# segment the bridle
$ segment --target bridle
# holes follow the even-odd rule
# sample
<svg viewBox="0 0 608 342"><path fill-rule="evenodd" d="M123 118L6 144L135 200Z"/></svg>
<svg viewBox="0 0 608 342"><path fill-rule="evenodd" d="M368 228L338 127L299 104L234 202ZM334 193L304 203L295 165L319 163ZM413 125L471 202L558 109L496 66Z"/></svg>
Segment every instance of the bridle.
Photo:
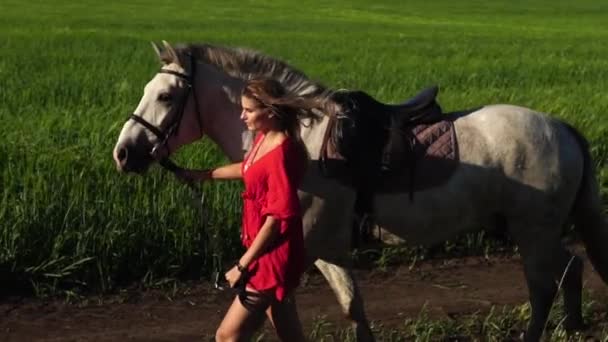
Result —
<svg viewBox="0 0 608 342"><path fill-rule="evenodd" d="M197 121L201 135L203 134L203 130L198 99L196 95L194 78L196 74L196 61L194 56L190 53L190 63L191 67L190 74L186 74L167 69L162 69L157 73L169 74L180 78L186 82L186 92L178 104L177 113L174 120L170 123L166 129L161 128L154 125L142 117L134 113L130 115L128 120L133 120L143 126L157 137L159 141L150 152L152 154L160 148L168 149L167 143L170 138L177 134L183 117L188 98L192 93L196 113ZM171 171L175 165L168 158L159 161L160 164Z"/></svg>
<svg viewBox="0 0 608 342"><path fill-rule="evenodd" d="M192 94L194 102L198 126L202 137L203 131L198 99L194 88L195 82L194 78L196 74L196 61L193 55L190 54L190 62L191 66L190 75L166 69L162 69L158 72L173 75L185 81L187 89L177 109L177 114L172 122L165 130L152 124L140 116L135 114L131 114L128 120L133 120L143 126L157 137L160 141L151 149L151 154L160 148L164 148L168 150L167 141L178 132L184 113L188 97ZM223 274L222 257L217 251L218 250L217 241L212 237L202 234L207 238L204 242L204 249L210 248L213 252L212 261L214 284L215 288L219 290L224 290L227 288L221 284L221 275ZM197 187L196 184L188 183L188 185L194 193L195 201L200 197L200 202L196 204L200 211L200 222L203 226L206 222L205 207L205 197L201 187ZM182 169L167 157L157 161L162 167L171 172L175 173ZM235 290L241 296L246 296L244 284Z"/></svg>

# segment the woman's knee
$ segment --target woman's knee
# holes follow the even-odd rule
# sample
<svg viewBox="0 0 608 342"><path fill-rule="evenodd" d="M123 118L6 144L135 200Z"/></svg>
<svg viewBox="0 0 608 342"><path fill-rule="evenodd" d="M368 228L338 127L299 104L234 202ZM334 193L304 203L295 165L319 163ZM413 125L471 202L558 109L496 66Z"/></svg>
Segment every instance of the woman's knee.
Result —
<svg viewBox="0 0 608 342"><path fill-rule="evenodd" d="M220 326L217 330L215 336L215 341L220 342L237 341L239 336L237 331L232 331L234 330L227 329L222 326Z"/></svg>
<svg viewBox="0 0 608 342"><path fill-rule="evenodd" d="M235 336L235 335L233 331L229 331L223 327L220 326L216 331L215 334L215 340L218 342L236 341L238 336Z"/></svg>

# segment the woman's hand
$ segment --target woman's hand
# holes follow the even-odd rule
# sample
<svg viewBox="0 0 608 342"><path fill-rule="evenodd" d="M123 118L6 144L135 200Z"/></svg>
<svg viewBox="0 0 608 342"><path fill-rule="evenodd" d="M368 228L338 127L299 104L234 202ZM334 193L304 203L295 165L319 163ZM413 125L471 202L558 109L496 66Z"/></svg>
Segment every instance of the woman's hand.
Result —
<svg viewBox="0 0 608 342"><path fill-rule="evenodd" d="M231 268L228 272L225 273L225 277L230 287L233 288L237 282L241 279L242 275L242 272L238 269L236 265L235 266Z"/></svg>

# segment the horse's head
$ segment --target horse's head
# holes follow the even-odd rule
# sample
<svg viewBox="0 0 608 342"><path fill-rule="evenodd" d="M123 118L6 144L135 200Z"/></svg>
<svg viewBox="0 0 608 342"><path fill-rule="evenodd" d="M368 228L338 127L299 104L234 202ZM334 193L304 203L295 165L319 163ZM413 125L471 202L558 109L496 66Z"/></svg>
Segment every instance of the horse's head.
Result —
<svg viewBox="0 0 608 342"><path fill-rule="evenodd" d="M153 162L166 158L179 147L200 138L202 134L202 126L198 103L194 86L196 71L196 61L189 55L178 53L167 43L163 41L163 50L153 43L154 48L163 65L160 71L145 86L143 95L137 107L123 127L113 152L113 155L118 171L143 173Z"/></svg>

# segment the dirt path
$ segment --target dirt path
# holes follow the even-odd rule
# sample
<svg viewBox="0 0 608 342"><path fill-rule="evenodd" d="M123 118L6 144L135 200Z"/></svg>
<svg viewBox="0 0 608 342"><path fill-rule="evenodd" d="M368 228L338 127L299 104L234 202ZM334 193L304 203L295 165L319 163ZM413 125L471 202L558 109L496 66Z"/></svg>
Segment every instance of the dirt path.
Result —
<svg viewBox="0 0 608 342"><path fill-rule="evenodd" d="M166 292L154 291L126 294L99 299L91 298L77 305L51 301L28 300L17 303L13 301L0 303L0 341L195 341L208 340L213 334L230 300L229 293L219 293L207 284L197 284L180 289L171 298ZM518 305L527 301L527 293L519 260L500 258L466 258L450 260L426 262L410 270L405 266L383 273L376 271L357 271L369 318L386 326L395 326L403 322L406 317L415 317L424 305L433 316L443 317L489 310L492 305ZM323 315L325 320L339 326L347 326L347 322L343 319L334 296L322 277L313 273L298 291L297 299L299 311L306 331L310 331L313 322ZM585 270L585 285L594 300L600 300L605 307L608 289L588 264Z"/></svg>

